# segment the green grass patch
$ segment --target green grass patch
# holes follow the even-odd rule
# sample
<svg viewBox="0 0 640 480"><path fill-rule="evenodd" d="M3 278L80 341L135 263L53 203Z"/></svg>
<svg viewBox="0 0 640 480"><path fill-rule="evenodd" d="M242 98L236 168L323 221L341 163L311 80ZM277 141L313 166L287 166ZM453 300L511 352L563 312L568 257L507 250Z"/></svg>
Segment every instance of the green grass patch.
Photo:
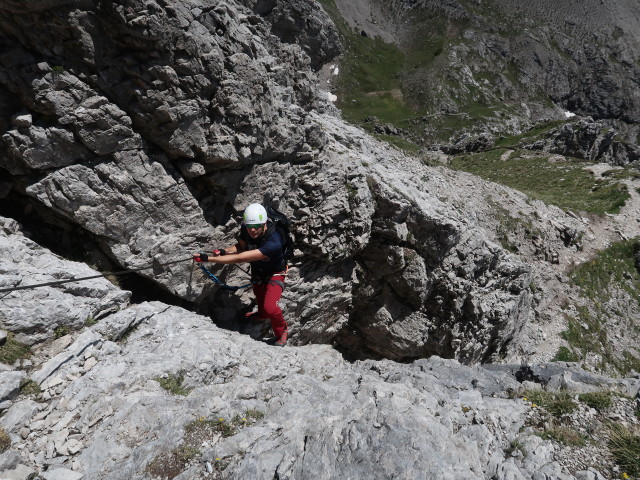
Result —
<svg viewBox="0 0 640 480"><path fill-rule="evenodd" d="M594 353L600 356L601 360L596 366L597 370L607 373L617 373L623 375L636 371L640 371L640 358L625 350L618 355L608 340L606 328L603 319L600 315L591 313L586 307L579 307L580 313L579 319L569 318L567 329L561 333L561 337L570 345L567 349L569 357L578 362L584 360L589 353Z"/></svg>
<svg viewBox="0 0 640 480"><path fill-rule="evenodd" d="M579 362L581 358L567 347L561 346L556 354L551 361L574 362Z"/></svg>
<svg viewBox="0 0 640 480"><path fill-rule="evenodd" d="M613 403L613 396L612 392L606 391L602 391L600 392L593 392L580 394L578 397L579 401L583 402L590 407L595 409L600 412L607 409L611 407Z"/></svg>
<svg viewBox="0 0 640 480"><path fill-rule="evenodd" d="M9 435L4 428L0 427L0 453L2 453L9 449L11 445L11 439Z"/></svg>
<svg viewBox="0 0 640 480"><path fill-rule="evenodd" d="M568 344L572 354L582 360L586 357L586 354L590 352L597 353L609 358L611 353L608 349L608 339L606 330L604 327L605 323L600 315L591 313L588 307L580 306L578 309L578 318L567 317L567 329L561 333L561 336ZM604 368L603 364L600 368Z"/></svg>
<svg viewBox="0 0 640 480"><path fill-rule="evenodd" d="M524 397L539 407L543 408L556 417L560 417L563 415L572 413L578 408L578 404L573 400L573 395L567 392L550 392L538 390L530 390L523 393Z"/></svg>
<svg viewBox="0 0 640 480"><path fill-rule="evenodd" d="M61 325L54 329L54 334L56 339L60 338L69 334L70 332L69 327L64 325Z"/></svg>
<svg viewBox="0 0 640 480"><path fill-rule="evenodd" d="M515 439L510 442L509 446L505 450L505 455L508 456L514 456L514 454L517 450L523 457L527 457L527 453L523 445L518 439Z"/></svg>
<svg viewBox="0 0 640 480"><path fill-rule="evenodd" d="M450 164L453 168L475 174L487 180L503 184L523 192L546 203L557 205L561 208L598 214L617 213L629 197L626 185L607 179L595 179L592 173L583 168L591 163L569 158L551 162L549 154L540 155L522 151L515 151L506 159L501 159L506 150L494 149L480 153L453 157Z"/></svg>
<svg viewBox="0 0 640 480"><path fill-rule="evenodd" d="M617 370L624 374L632 372L640 372L640 357L637 356L626 350L622 351L622 358L616 357L615 363Z"/></svg>
<svg viewBox="0 0 640 480"><path fill-rule="evenodd" d="M17 341L12 333L8 333L7 338L4 344L0 346L0 363L8 365L13 365L17 360L29 358L31 354L30 347Z"/></svg>
<svg viewBox="0 0 640 480"><path fill-rule="evenodd" d="M192 389L183 386L184 378L184 372L179 372L176 374L170 374L165 377L158 377L154 379L159 383L161 387L173 395L177 395L186 396Z"/></svg>
<svg viewBox="0 0 640 480"><path fill-rule="evenodd" d="M610 427L608 446L616 462L620 467L622 472L635 477L640 475L640 436L637 431L634 432L619 424L615 424Z"/></svg>
<svg viewBox="0 0 640 480"><path fill-rule="evenodd" d="M570 446L584 446L586 443L585 437L575 430L568 427L559 427L555 428L551 428L537 434L537 435L546 440L552 440Z"/></svg>
<svg viewBox="0 0 640 480"><path fill-rule="evenodd" d="M610 247L600 252L594 259L575 268L570 275L572 280L588 298L601 304L609 300L612 287L624 289L631 297L640 301L640 275L635 267L635 253L636 245L640 242L639 238L613 243Z"/></svg>
<svg viewBox="0 0 640 480"><path fill-rule="evenodd" d="M609 370L625 375L633 371L640 371L640 359L637 354L626 350L618 353L608 340L606 321L615 313L622 320L628 321L624 312L612 313L608 307L613 292L625 292L633 302L640 305L640 275L635 267L635 252L639 245L638 238L615 243L599 253L597 257L575 268L570 274L571 280L579 289L583 297L589 300L589 305L577 307L577 317L568 317L567 329L560 334L567 342L568 346L564 354L580 361L584 359L588 353L595 353L601 356L602 361L598 368L604 371Z"/></svg>
<svg viewBox="0 0 640 480"><path fill-rule="evenodd" d="M338 29L343 43L344 55L341 61L340 72L336 81L338 100L337 104L347 119L361 125L366 117L373 115L386 122L395 122L415 114L411 109L390 92L400 89L398 77L405 63L405 55L396 45L385 42L379 38L364 37L350 27L342 17L333 0L319 0L323 7L332 19Z"/></svg>
<svg viewBox="0 0 640 480"><path fill-rule="evenodd" d="M500 138L496 140L495 145L496 147L511 148L515 148L524 143L531 143L543 137L547 133L561 125L562 125L568 122L565 120L555 120L557 121L542 122L526 132L516 135Z"/></svg>
<svg viewBox="0 0 640 480"><path fill-rule="evenodd" d="M341 72L337 79L336 86L337 104L346 119L357 124L364 124L366 117L375 116L381 121L400 125L403 121L416 115L416 111L407 105L403 99L398 79L404 64L404 55L396 45L388 44L378 38L374 39L353 34L345 36L346 53L341 65Z"/></svg>
<svg viewBox="0 0 640 480"><path fill-rule="evenodd" d="M39 384L31 379L27 379L21 384L20 389L20 394L28 396L39 396L42 392Z"/></svg>

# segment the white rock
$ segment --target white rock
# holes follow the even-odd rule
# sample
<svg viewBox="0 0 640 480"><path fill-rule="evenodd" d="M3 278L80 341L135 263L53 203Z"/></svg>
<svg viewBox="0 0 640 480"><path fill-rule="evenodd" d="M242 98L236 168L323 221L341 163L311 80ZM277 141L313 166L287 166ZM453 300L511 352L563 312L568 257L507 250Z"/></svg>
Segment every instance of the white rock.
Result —
<svg viewBox="0 0 640 480"><path fill-rule="evenodd" d="M27 480L33 476L36 472L36 470L30 467L20 464L13 469L5 471L0 473L0 480Z"/></svg>
<svg viewBox="0 0 640 480"><path fill-rule="evenodd" d="M64 468L57 468L41 473L40 476L45 480L82 480L84 476L80 473Z"/></svg>

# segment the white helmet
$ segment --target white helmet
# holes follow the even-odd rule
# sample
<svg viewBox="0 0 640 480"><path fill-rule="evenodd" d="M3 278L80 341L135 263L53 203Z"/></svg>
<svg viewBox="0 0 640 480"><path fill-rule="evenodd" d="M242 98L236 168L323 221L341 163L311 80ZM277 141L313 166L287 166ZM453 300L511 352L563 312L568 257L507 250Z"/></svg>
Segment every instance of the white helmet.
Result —
<svg viewBox="0 0 640 480"><path fill-rule="evenodd" d="M265 208L261 205L257 203L250 204L245 210L243 217L243 223L246 225L263 224L267 222L267 213Z"/></svg>

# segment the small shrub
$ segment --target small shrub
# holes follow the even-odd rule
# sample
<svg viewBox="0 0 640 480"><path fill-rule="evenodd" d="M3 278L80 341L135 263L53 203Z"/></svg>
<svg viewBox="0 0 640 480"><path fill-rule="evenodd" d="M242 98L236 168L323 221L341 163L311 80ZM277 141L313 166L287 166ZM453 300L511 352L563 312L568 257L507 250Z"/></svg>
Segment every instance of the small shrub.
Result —
<svg viewBox="0 0 640 480"><path fill-rule="evenodd" d="M57 339L69 334L69 329L67 326L61 325L54 329L55 338Z"/></svg>
<svg viewBox="0 0 640 480"><path fill-rule="evenodd" d="M556 354L552 360L554 361L573 362L577 362L581 359L577 355L568 348L564 346L561 346Z"/></svg>
<svg viewBox="0 0 640 480"><path fill-rule="evenodd" d="M236 426L231 423L226 422L222 417L213 423L221 434L222 432L222 436L225 437L233 436L236 432Z"/></svg>
<svg viewBox="0 0 640 480"><path fill-rule="evenodd" d="M245 416L254 420L259 420L263 418L264 418L264 413L258 410L250 409L251 410L246 410L244 413Z"/></svg>
<svg viewBox="0 0 640 480"><path fill-rule="evenodd" d="M160 384L160 386L170 393L174 395L181 395L186 396L193 388L187 388L182 385L184 378L184 372L180 372L176 374L170 374L163 378L158 377L154 379Z"/></svg>
<svg viewBox="0 0 640 480"><path fill-rule="evenodd" d="M522 444L518 439L513 439L515 440L512 440L509 446L505 450L505 455L508 456L513 456L513 454L517 451L518 451L523 455L521 456L526 456L526 450L525 452L524 447Z"/></svg>
<svg viewBox="0 0 640 480"><path fill-rule="evenodd" d="M620 424L615 424L610 427L608 446L616 462L621 468L621 470L632 476L640 476L640 435L632 432Z"/></svg>
<svg viewBox="0 0 640 480"><path fill-rule="evenodd" d="M612 397L612 393L607 391L600 392L596 392L580 394L578 397L579 400L584 403L600 412L610 407L613 402Z"/></svg>
<svg viewBox="0 0 640 480"><path fill-rule="evenodd" d="M0 427L0 453L2 453L6 451L11 445L11 440L9 435L4 428Z"/></svg>
<svg viewBox="0 0 640 480"><path fill-rule="evenodd" d="M92 316L90 316L86 318L84 324L89 327L94 325L98 323L98 321Z"/></svg>
<svg viewBox="0 0 640 480"><path fill-rule="evenodd" d="M353 200L357 197L358 191L357 187L356 187L350 183L346 182L344 183L346 191L347 189L347 194L349 198L349 199Z"/></svg>

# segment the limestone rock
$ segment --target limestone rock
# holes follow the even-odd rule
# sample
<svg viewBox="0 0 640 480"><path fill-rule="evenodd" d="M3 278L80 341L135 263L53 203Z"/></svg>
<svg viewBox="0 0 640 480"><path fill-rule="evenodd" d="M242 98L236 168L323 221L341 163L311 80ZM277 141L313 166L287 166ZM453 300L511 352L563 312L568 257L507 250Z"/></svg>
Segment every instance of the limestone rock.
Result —
<svg viewBox="0 0 640 480"><path fill-rule="evenodd" d="M243 0L241 1L259 15L266 18L272 26L271 31L286 43L298 43L309 56L312 68L318 70L321 66L337 56L340 52L339 39L336 28L323 10L318 8L312 3L296 0L275 0L269 1Z"/></svg>
<svg viewBox="0 0 640 480"><path fill-rule="evenodd" d="M0 324L6 330L15 334L18 341L31 345L53 337L55 329L71 330L81 328L87 318L99 318L128 304L130 293L117 288L105 279L96 279L74 282L28 290L29 294L25 295L23 289L4 293L0 315ZM97 272L82 264L65 260L44 249L22 235L17 224L1 219L8 226L0 231L0 286L7 288L44 283L77 277L96 276Z"/></svg>
<svg viewBox="0 0 640 480"><path fill-rule="evenodd" d="M6 371L4 372L0 372L0 402L13 399L18 394L22 381L25 377L24 372L16 371Z"/></svg>
<svg viewBox="0 0 640 480"><path fill-rule="evenodd" d="M34 469L22 464L18 464L15 468L5 471L1 473L2 477L1 476L2 480L27 480L37 473Z"/></svg>
<svg viewBox="0 0 640 480"><path fill-rule="evenodd" d="M618 132L602 122L595 121L591 118L581 118L577 122L567 123L546 133L544 137L534 143L523 145L526 149L546 151L597 162L603 162L622 166L640 160L640 148L636 145L625 142L620 139Z"/></svg>
<svg viewBox="0 0 640 480"><path fill-rule="evenodd" d="M80 480L84 477L82 474L65 468L56 468L42 473L41 477L46 480Z"/></svg>
<svg viewBox="0 0 640 480"><path fill-rule="evenodd" d="M57 375L67 379L38 414L37 402L15 404L0 420L0 424L11 433L29 425L36 434L19 441L18 449L34 454L30 463L40 470L49 457L60 461L55 468L71 469L83 478L128 479L187 441L186 429L212 422L224 422L234 429L234 435L210 437L197 462L184 468L193 479L205 471L207 462L218 465L222 461L231 477L273 478L275 474L295 477L312 472L315 478L355 477L387 478L408 473L413 477L428 473L440 477L455 466L452 478L485 478L486 471L497 475L505 461L503 445L518 435L524 440L529 436L518 432L526 418L526 406L520 401L506 398L506 391L519 386L509 373L462 365L457 362L434 357L403 365L388 361L345 362L339 353L327 346L314 345L276 349L246 336L216 328L207 318L156 302L138 305L106 317L90 331L94 335L121 324L123 316L141 319L115 350L106 339L94 351L99 361L88 374L74 376L82 359L76 354L58 368ZM542 465L552 475L561 471L542 447L531 450L526 468L513 464L508 472L527 478ZM178 378L189 393L177 396L160 387L161 378ZM259 411L264 418L245 423L239 418ZM39 424L40 418L52 422L53 429Z"/></svg>

